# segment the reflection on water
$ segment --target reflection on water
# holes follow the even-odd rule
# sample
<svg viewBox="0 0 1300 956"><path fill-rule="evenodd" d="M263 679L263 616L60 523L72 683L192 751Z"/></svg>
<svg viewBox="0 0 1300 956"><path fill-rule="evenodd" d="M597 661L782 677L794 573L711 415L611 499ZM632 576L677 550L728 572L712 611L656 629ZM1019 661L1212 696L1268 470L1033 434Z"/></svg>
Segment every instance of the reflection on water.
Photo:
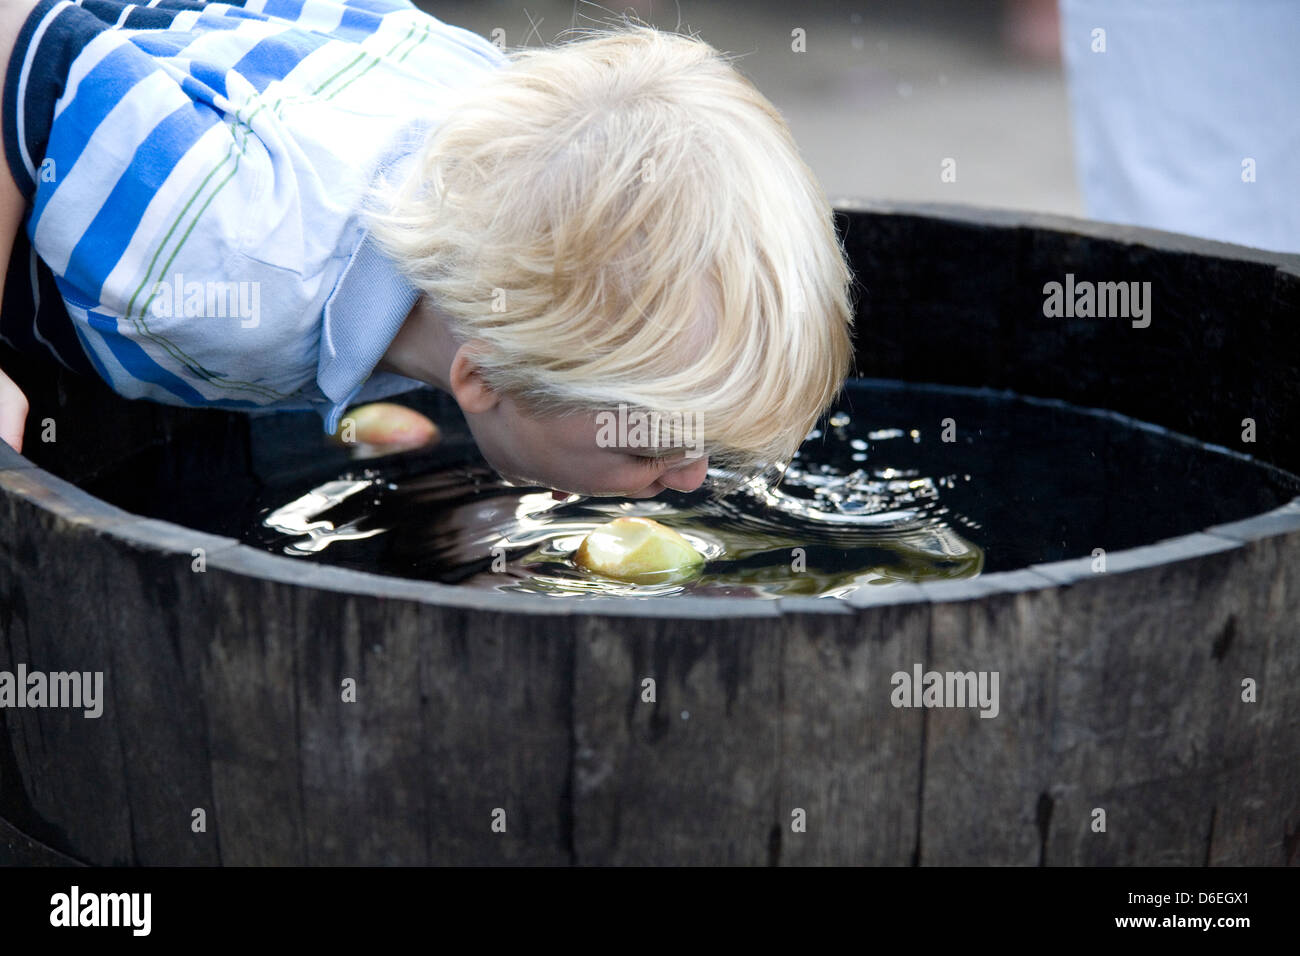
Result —
<svg viewBox="0 0 1300 956"><path fill-rule="evenodd" d="M285 546L285 553L299 555L319 552L332 543L345 540L359 540L383 533L387 528L372 527L362 532L357 527L365 518L361 516L336 527L332 521L312 519L342 503L353 495L372 487L373 480L339 480L327 482L269 515L263 522L263 526L285 535L307 537Z"/></svg>
<svg viewBox="0 0 1300 956"><path fill-rule="evenodd" d="M264 514L252 541L293 557L319 553L328 547L382 535L388 537L381 570L478 587L560 596L592 594L652 596L680 593L774 597L783 595L842 596L861 586L978 575L984 562L981 549L956 531L948 510L940 502L940 489L963 478L956 475L929 476L885 465L865 466L869 446L907 439L902 429L877 429L858 436L847 413L839 413L811 435L779 480L752 478L744 482L714 469L704 487L692 493L666 492L649 501L572 495L559 502L548 492L514 487L483 466L459 465L396 481L386 479L381 466L323 484ZM571 558L585 536L598 525L620 516L646 516L676 529L706 557L702 574L687 583L640 585L614 581L578 567ZM722 497L714 492L721 483L733 489Z"/></svg>
<svg viewBox="0 0 1300 956"><path fill-rule="evenodd" d="M779 484L710 474L710 485L726 495L664 493L649 501L573 497L557 502L546 492L507 485L486 468L454 403L417 393L405 398L439 422L443 440L436 448L357 463L321 437L315 413L288 413L257 420L247 443L214 441L202 431L177 435L81 483L87 491L133 513L224 536L300 560L410 578L554 595L695 593L707 595L834 595L900 581L990 573L1143 545L1270 511L1300 494L1300 479L1234 451L1189 439L1121 416L1003 392L853 379L836 408L810 436ZM684 585L647 588L607 581L576 568L567 558L591 527L621 515L644 515L671 525L694 542L709 559L699 577Z"/></svg>

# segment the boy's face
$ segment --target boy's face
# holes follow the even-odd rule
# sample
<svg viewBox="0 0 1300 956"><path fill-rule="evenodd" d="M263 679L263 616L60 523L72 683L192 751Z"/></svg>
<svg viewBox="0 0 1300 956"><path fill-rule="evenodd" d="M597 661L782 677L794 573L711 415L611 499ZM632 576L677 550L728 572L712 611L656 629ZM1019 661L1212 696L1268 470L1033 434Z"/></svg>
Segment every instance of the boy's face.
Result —
<svg viewBox="0 0 1300 956"><path fill-rule="evenodd" d="M466 412L466 417L480 451L495 470L513 483L543 486L557 492L650 499L666 489L693 491L703 483L708 469L708 456L688 457L685 448L626 447L603 447L597 442L600 431L597 413L539 416L528 413L510 398L503 395L493 407L483 412Z"/></svg>

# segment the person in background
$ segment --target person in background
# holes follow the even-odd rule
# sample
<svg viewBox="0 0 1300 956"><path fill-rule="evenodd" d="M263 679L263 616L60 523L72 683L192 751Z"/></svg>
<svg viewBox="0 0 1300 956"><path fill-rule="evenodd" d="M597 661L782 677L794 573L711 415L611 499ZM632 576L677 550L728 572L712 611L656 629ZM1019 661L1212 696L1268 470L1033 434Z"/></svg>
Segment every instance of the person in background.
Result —
<svg viewBox="0 0 1300 956"><path fill-rule="evenodd" d="M1246 3L1201 0L1061 0L1062 50L1072 108L1077 171L1089 218L1153 228L1281 252L1300 252L1300 4L1293 0L1252 0Z"/></svg>

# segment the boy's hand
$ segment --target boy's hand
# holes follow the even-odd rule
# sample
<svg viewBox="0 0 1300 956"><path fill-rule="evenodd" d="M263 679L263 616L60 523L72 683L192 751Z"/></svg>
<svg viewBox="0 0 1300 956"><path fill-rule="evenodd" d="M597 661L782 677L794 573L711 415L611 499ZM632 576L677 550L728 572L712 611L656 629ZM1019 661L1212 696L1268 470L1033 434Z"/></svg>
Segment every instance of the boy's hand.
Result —
<svg viewBox="0 0 1300 956"><path fill-rule="evenodd" d="M13 242L27 215L27 204L5 162L0 161L0 302L3 298L4 280ZM21 453L26 419L29 409L27 397L11 379L0 368L0 439ZM9 59L17 37L28 15L37 4L37 0L0 0L0 79L7 76Z"/></svg>
<svg viewBox="0 0 1300 956"><path fill-rule="evenodd" d="M29 404L24 392L0 369L0 439L7 443L16 451L21 453L26 419L29 409Z"/></svg>

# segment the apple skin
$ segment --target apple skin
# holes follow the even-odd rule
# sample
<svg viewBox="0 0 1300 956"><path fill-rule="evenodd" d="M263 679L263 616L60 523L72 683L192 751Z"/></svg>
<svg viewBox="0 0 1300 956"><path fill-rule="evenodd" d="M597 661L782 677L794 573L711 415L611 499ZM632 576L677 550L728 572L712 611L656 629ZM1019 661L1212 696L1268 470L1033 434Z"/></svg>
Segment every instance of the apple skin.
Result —
<svg viewBox="0 0 1300 956"><path fill-rule="evenodd" d="M414 410L398 404L379 402L350 408L341 420L339 429L332 438L336 443L344 446L386 454L418 448L435 443L440 437L439 429L430 419ZM346 425L349 418L353 422L351 441L345 440Z"/></svg>
<svg viewBox="0 0 1300 956"><path fill-rule="evenodd" d="M574 561L581 567L609 578L636 584L678 583L694 576L704 564L704 557L677 531L651 519L639 517L619 517L591 531L574 553Z"/></svg>

